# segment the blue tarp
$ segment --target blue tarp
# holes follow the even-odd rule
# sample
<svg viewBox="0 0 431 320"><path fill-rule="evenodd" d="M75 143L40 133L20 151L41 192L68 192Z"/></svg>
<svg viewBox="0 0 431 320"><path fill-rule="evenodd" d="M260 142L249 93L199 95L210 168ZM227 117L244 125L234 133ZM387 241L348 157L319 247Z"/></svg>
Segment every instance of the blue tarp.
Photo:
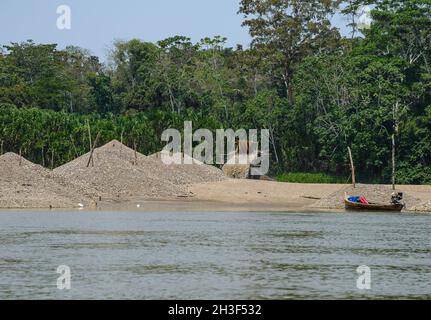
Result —
<svg viewBox="0 0 431 320"><path fill-rule="evenodd" d="M359 196L357 197L350 197L347 199L351 202L356 203L360 203L360 198Z"/></svg>

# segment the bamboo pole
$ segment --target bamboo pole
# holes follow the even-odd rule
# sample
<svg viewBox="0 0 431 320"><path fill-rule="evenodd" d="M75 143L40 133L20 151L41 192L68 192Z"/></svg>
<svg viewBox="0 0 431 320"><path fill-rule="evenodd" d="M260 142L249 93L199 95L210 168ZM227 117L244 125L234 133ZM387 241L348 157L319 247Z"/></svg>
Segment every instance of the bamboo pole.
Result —
<svg viewBox="0 0 431 320"><path fill-rule="evenodd" d="M93 145L90 152L90 156L88 160L87 167L88 168L90 164L91 161L93 167L94 167L93 154L100 135L100 133L99 131L96 137Z"/></svg>
<svg viewBox="0 0 431 320"><path fill-rule="evenodd" d="M352 182L353 188L356 188L356 182L355 169L352 154L351 149L352 148L348 147L348 151L350 162L351 169L352 175Z"/></svg>

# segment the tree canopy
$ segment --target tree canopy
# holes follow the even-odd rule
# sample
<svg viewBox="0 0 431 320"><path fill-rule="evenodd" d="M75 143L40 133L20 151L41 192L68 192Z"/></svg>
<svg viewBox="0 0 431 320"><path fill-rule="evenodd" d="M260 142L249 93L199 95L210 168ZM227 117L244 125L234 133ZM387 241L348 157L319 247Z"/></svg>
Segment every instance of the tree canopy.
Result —
<svg viewBox="0 0 431 320"><path fill-rule="evenodd" d="M20 151L29 159L48 166L64 163L88 149L86 123L90 122L94 132L101 131L101 142L116 138L130 144L136 143L141 152L150 153L161 149L160 136L162 131L171 127L182 129L183 121L192 120L195 128L269 129L271 144L271 174L300 171L322 172L345 177L349 175L346 147L351 146L360 178L364 181L389 182L391 173L391 136L395 135L397 145L398 183L431 183L431 0L353 0L349 1L241 0L239 10L253 40L250 47L226 47L226 38L218 36L194 42L186 36L176 36L153 43L136 39L115 42L106 63L102 63L86 49L70 46L60 50L55 44L37 44L32 41L4 45L0 53L0 141L3 151ZM330 22L334 13L343 14L349 19L352 32L344 38ZM362 30L357 17L363 6L371 7L371 24Z"/></svg>

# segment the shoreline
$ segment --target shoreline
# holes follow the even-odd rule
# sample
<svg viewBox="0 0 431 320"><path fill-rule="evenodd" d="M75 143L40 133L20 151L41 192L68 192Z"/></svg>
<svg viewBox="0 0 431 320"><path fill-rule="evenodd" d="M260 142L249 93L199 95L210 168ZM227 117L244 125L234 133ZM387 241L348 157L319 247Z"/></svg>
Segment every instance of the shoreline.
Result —
<svg viewBox="0 0 431 320"><path fill-rule="evenodd" d="M60 208L39 207L35 208L28 207L0 208L0 212L21 211L44 211L48 210L57 211L123 211L162 212L167 211L184 212L294 212L326 213L331 212L342 213L346 211L339 208L320 207L315 205L318 201L348 186L343 184L317 184L287 183L253 180L239 180L229 179L225 181L192 184L187 186L191 196L186 198L182 197L176 197L151 199L136 197L113 199L103 199L92 206L76 207L65 206ZM405 192L422 203L431 200L431 185L425 185L419 186L409 185L397 186L397 190ZM403 212L421 213L421 212L408 209ZM429 213L427 210L422 213Z"/></svg>
<svg viewBox="0 0 431 320"><path fill-rule="evenodd" d="M94 210L199 211L261 211L278 212L319 211L344 211L345 194L362 196L375 203L389 203L393 192L392 187L387 185L375 185L357 184L355 189L346 184L323 184L289 183L261 180L235 179L229 178L218 168L208 165L166 165L161 162L157 154L146 156L138 153L115 139L108 143L57 168L50 170L35 164L14 153L7 153L0 156L0 208L11 210L18 209ZM397 191L404 193L405 210L431 212L431 184L420 186L397 186ZM89 167L90 159L94 159L95 165Z"/></svg>

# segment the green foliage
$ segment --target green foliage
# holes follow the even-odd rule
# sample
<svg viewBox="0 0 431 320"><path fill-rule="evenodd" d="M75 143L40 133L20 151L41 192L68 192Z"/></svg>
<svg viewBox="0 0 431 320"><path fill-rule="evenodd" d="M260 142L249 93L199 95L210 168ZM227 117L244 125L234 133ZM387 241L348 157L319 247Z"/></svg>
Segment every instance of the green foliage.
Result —
<svg viewBox="0 0 431 320"><path fill-rule="evenodd" d="M144 114L138 114L134 116L126 116L109 114L104 117L97 114L82 115L31 108L18 108L8 105L0 104L0 141L3 146L3 151L21 152L23 156L36 163L51 167L56 167L90 151L87 122L91 128L93 140L98 132L100 132L100 144L106 143L114 139L122 140L126 144L133 147L135 143L140 151L147 154L157 151L162 146L152 127L152 122Z"/></svg>
<svg viewBox="0 0 431 320"><path fill-rule="evenodd" d="M322 51L332 46L339 37L338 31L331 27L330 18L341 1L325 0L314 0L310 1L294 0L241 0L239 12L243 14L245 18L243 25L248 27L253 38L253 44L265 57L265 65L275 77L279 85L284 88L285 95L293 103L294 93L291 83L297 64L301 62L303 58L317 50Z"/></svg>
<svg viewBox="0 0 431 320"><path fill-rule="evenodd" d="M167 128L182 129L184 121L193 121L194 128L268 129L270 133L271 173L275 175L281 172L324 172L330 177L349 176L347 147L351 147L359 181L389 182L391 175L391 135L396 137L397 182L402 183L431 183L431 0L349 0L340 5L341 1L241 0L239 10L244 16L244 26L248 27L253 40L251 48L226 48L226 38L218 36L193 43L188 37L176 36L154 43L137 40L115 42L106 66L84 49L71 46L60 51L55 44L13 43L0 49L0 136L4 151L20 151L31 160L47 166L56 166L88 151L87 120L91 125L94 135L101 131L101 143L117 138L132 146L136 143L140 151L148 154L160 150L160 134ZM342 38L330 22L331 15L337 10L348 17L352 31L350 38ZM359 30L357 23L358 10L364 5L371 5L372 22L369 29ZM324 175L314 181L327 181Z"/></svg>
<svg viewBox="0 0 431 320"><path fill-rule="evenodd" d="M285 173L277 176L277 181L281 182L298 183L304 183L325 184L343 184L348 182L347 178L333 176L322 173L310 173L294 172L289 173Z"/></svg>

